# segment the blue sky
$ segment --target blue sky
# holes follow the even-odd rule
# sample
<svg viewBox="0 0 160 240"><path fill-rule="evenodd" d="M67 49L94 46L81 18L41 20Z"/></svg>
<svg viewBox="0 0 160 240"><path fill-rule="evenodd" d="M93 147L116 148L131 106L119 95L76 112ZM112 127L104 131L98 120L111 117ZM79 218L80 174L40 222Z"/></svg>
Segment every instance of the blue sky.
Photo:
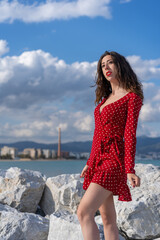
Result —
<svg viewBox="0 0 160 240"><path fill-rule="evenodd" d="M99 0L55 1L51 0L47 1L22 1L2 0L0 3L0 111L1 115L0 122L0 142L12 142L24 140L32 140L40 142L57 142L58 127L62 127L62 138L63 142L92 140L94 125L93 113L94 109L94 88L89 88L94 82L97 61L102 53L106 50L113 50L119 52L127 58L143 84L145 101L142 109L141 109L137 132L137 136L144 135L151 137L155 137L160 136L159 122L160 118L160 37L159 29L160 19L159 11L160 7L160 0Z"/></svg>

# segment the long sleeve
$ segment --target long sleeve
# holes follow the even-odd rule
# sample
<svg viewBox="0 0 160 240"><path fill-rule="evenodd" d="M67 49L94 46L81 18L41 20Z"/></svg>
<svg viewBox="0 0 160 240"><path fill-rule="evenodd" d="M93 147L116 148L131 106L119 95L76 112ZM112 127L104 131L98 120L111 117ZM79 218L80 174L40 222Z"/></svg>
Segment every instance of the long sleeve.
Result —
<svg viewBox="0 0 160 240"><path fill-rule="evenodd" d="M90 157L87 161L86 165L88 165L89 167Z"/></svg>
<svg viewBox="0 0 160 240"><path fill-rule="evenodd" d="M93 140L92 141L91 152L86 164L86 165L90 166L91 158L91 157L93 153L94 147L95 135L95 131L94 129Z"/></svg>
<svg viewBox="0 0 160 240"><path fill-rule="evenodd" d="M124 135L125 143L124 142L125 150L124 162L125 164L125 172L128 173L134 173L135 175L134 165L135 167L135 162L136 144L137 142L136 137L136 133L138 121L139 113L142 106L142 101L140 97L138 95L134 94L129 100L128 105L127 119L125 129Z"/></svg>
<svg viewBox="0 0 160 240"><path fill-rule="evenodd" d="M88 160L87 161L86 165L90 166L91 161L92 163L91 159L93 159L95 148L96 134L95 135L96 131L94 128L93 140L92 141L91 152Z"/></svg>

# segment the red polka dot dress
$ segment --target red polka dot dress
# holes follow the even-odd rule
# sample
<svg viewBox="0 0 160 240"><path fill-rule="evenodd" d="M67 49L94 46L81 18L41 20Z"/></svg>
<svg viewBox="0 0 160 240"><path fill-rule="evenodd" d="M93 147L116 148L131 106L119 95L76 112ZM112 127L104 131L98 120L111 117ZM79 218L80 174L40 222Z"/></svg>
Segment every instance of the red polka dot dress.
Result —
<svg viewBox="0 0 160 240"><path fill-rule="evenodd" d="M107 105L100 111L101 105L105 102L107 98L104 98L101 102L95 109L94 113L95 121L95 127L91 151L90 156L87 162L88 168L84 178L83 189L86 190L91 182L97 183L106 189L112 191L113 195L118 195L118 201L132 201L130 190L127 184L127 173L135 173L134 167L135 165L136 141L136 133L139 114L142 104L142 100L136 93L130 92L124 96L116 101Z"/></svg>

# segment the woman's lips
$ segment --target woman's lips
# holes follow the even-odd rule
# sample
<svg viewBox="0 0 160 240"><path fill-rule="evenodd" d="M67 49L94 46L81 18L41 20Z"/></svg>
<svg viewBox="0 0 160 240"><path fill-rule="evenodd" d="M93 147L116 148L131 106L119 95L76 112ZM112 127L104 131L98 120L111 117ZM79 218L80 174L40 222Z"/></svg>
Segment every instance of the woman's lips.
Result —
<svg viewBox="0 0 160 240"><path fill-rule="evenodd" d="M113 73L111 71L107 71L106 74L106 76L109 76Z"/></svg>

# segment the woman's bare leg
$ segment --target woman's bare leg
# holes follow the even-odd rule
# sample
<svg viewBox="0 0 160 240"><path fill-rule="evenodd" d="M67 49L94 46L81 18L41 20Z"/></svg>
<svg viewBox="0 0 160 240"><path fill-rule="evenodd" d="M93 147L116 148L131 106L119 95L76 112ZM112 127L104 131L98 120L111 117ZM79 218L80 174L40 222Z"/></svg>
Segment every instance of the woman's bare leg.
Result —
<svg viewBox="0 0 160 240"><path fill-rule="evenodd" d="M105 240L119 240L119 234L117 226L116 217L116 212L114 204L113 194L111 194L103 203L100 207L99 210L100 211L103 223L104 230Z"/></svg>
<svg viewBox="0 0 160 240"><path fill-rule="evenodd" d="M91 183L89 186L80 202L77 212L78 218L81 225L82 232L83 234L84 240L100 240L99 231L97 225L94 220L95 213L98 209L104 202L104 201L113 193L105 189L99 185L95 183Z"/></svg>

